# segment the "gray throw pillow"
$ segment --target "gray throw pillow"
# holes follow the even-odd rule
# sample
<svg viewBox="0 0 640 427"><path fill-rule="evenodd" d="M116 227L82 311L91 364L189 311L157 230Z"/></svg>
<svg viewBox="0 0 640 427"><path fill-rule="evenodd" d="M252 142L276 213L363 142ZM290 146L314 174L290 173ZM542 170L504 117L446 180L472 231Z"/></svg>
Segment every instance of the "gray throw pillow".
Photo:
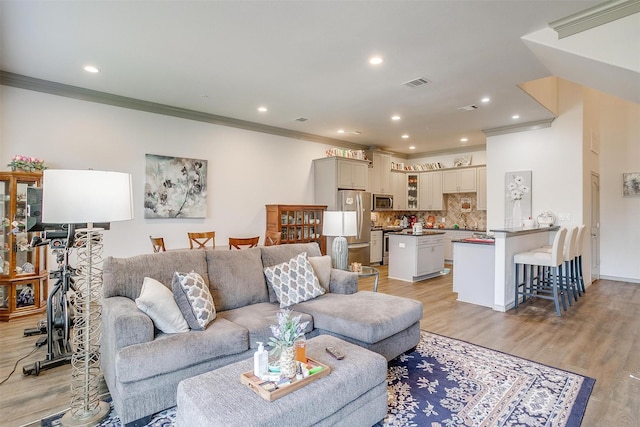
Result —
<svg viewBox="0 0 640 427"><path fill-rule="evenodd" d="M286 262L270 267L265 268L264 271L268 281L273 288L282 308L314 298L324 294L325 290L320 284L311 264L308 260L306 252L304 252Z"/></svg>
<svg viewBox="0 0 640 427"><path fill-rule="evenodd" d="M208 287L203 278L197 273L193 271L189 273L175 272L172 283L173 292L175 300L191 330L204 330L210 322L216 318L216 312L212 297Z"/></svg>

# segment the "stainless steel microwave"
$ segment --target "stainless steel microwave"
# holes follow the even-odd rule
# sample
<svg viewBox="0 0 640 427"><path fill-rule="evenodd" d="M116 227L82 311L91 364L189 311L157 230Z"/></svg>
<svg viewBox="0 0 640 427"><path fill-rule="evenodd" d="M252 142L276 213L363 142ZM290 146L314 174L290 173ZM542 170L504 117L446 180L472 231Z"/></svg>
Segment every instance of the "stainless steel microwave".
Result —
<svg viewBox="0 0 640 427"><path fill-rule="evenodd" d="M389 211L394 209L393 201L393 195L385 194L372 194L372 211Z"/></svg>

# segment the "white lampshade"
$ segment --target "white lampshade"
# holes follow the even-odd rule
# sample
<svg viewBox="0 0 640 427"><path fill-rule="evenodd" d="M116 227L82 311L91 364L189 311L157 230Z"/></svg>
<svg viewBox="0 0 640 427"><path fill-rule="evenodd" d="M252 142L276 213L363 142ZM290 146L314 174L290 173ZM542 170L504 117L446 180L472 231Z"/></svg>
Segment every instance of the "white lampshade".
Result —
<svg viewBox="0 0 640 427"><path fill-rule="evenodd" d="M129 220L133 218L133 212L131 174L126 173L90 170L44 170L43 178L42 221L46 223L91 223Z"/></svg>
<svg viewBox="0 0 640 427"><path fill-rule="evenodd" d="M323 218L323 235L328 236L357 236L357 220L355 211L325 211Z"/></svg>

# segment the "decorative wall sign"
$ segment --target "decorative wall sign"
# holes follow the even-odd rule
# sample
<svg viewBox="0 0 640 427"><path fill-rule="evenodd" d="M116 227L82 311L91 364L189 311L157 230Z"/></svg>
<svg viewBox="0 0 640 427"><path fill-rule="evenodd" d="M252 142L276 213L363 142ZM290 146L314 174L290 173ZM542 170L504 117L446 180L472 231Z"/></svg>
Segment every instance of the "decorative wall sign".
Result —
<svg viewBox="0 0 640 427"><path fill-rule="evenodd" d="M515 228L523 226L523 220L531 218L532 207L531 202L531 195L532 171L520 171L516 172L507 172L505 175L505 228Z"/></svg>
<svg viewBox="0 0 640 427"><path fill-rule="evenodd" d="M623 173L623 197L631 197L640 196L640 171L635 173Z"/></svg>
<svg viewBox="0 0 640 427"><path fill-rule="evenodd" d="M471 212L472 203L472 199L469 197L462 197L461 200L461 207L460 211L465 213L470 212Z"/></svg>
<svg viewBox="0 0 640 427"><path fill-rule="evenodd" d="M146 175L144 204L145 218L206 218L207 208L206 200L207 190L207 160L173 157L150 154L146 154Z"/></svg>

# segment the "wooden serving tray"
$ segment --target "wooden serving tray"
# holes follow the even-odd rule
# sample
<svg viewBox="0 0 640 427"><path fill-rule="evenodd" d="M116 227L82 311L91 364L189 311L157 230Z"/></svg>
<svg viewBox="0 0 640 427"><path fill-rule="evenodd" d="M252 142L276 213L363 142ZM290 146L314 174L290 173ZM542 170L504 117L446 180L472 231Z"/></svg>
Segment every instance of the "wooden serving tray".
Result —
<svg viewBox="0 0 640 427"><path fill-rule="evenodd" d="M260 385L264 381L255 375L253 371L244 372L240 376L241 383L246 385L265 400L272 401L276 400L317 380L330 374L332 368L320 362L308 357L307 364L313 367L321 366L323 370L300 380L292 379L290 384L280 386L271 392Z"/></svg>

